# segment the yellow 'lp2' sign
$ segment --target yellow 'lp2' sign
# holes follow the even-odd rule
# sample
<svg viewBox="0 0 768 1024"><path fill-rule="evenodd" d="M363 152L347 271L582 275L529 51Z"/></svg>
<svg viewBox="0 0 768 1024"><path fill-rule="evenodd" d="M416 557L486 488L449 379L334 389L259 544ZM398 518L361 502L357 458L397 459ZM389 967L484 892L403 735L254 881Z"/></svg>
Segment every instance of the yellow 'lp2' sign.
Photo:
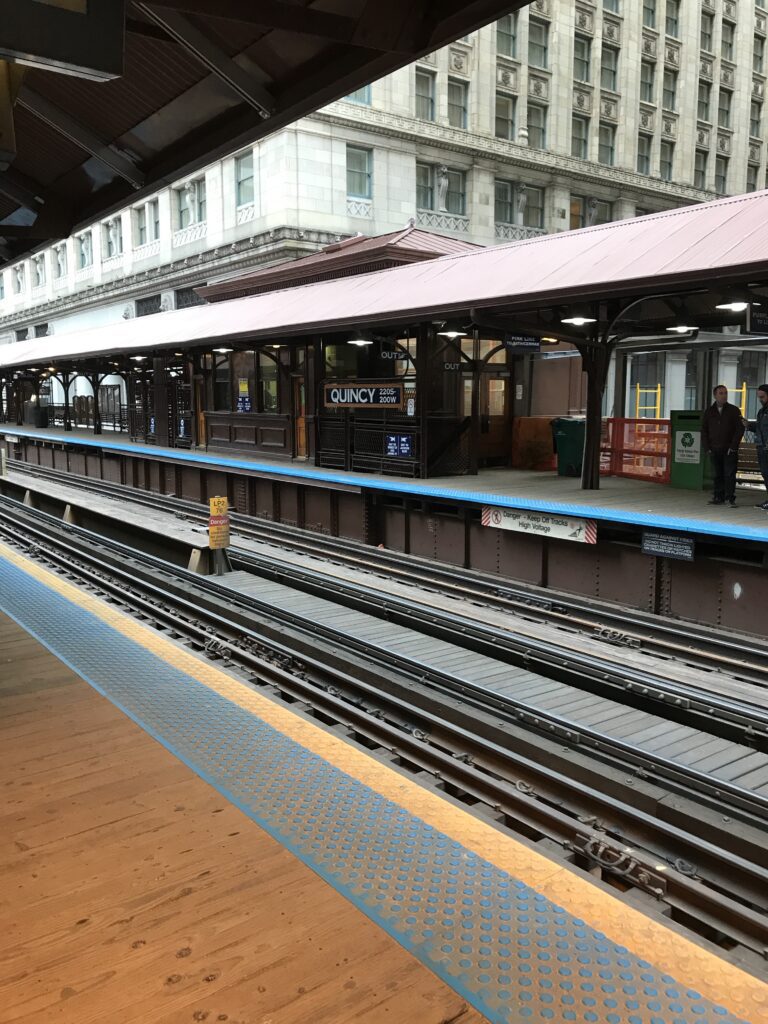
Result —
<svg viewBox="0 0 768 1024"><path fill-rule="evenodd" d="M228 511L228 498L216 496L209 499L210 514L209 519L209 546L211 550L222 550L230 545L230 521Z"/></svg>

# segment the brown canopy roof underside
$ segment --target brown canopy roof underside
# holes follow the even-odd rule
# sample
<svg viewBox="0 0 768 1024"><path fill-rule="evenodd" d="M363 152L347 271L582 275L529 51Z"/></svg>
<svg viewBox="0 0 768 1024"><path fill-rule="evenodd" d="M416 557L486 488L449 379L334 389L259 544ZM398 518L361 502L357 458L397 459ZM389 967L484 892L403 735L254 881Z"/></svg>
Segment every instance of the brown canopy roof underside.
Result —
<svg viewBox="0 0 768 1024"><path fill-rule="evenodd" d="M27 68L13 111L16 135L16 156L8 169L0 172L0 266L72 233L75 229L175 180L242 145L247 144L525 4L523 0L265 0L131 0L126 5L125 63L123 76L102 83L38 68Z"/></svg>

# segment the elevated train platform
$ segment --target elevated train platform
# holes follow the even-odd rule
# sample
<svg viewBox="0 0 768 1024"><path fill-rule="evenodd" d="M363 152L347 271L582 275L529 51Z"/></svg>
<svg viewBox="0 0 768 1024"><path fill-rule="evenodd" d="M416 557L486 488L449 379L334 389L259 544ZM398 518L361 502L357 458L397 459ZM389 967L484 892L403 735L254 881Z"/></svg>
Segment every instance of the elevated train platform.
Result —
<svg viewBox="0 0 768 1024"><path fill-rule="evenodd" d="M578 480L545 472L487 468L476 475L416 479L322 469L307 463L220 453L214 450L168 448L131 442L117 434L0 426L0 440L12 465L24 463L71 477L88 477L203 504L213 495L226 495L234 512L441 561L556 590L577 593L655 613L765 635L768 625L762 612L768 539L768 514L754 506L765 493L756 487L739 488L737 508L709 506L707 493L625 478L604 477L599 490L581 490ZM518 520L509 530L499 519L510 514Z"/></svg>
<svg viewBox="0 0 768 1024"><path fill-rule="evenodd" d="M4 781L12 801L6 811L3 908L15 925L4 929L6 969L0 990L9 1020L27 1023L46 1015L64 1021L132 1020L273 1022L304 1021L558 1021L661 1024L768 1021L768 987L723 952L630 905L601 884L505 833L307 718L258 694L235 677L3 545L0 552L0 641Z"/></svg>
<svg viewBox="0 0 768 1024"><path fill-rule="evenodd" d="M674 530L740 540L768 542L768 515L752 506L766 496L762 487L742 488L737 509L708 507L706 492L675 489L667 486L622 478L603 479L599 490L582 491L579 479L558 476L552 472L486 468L471 476L434 477L425 480L331 470L279 460L228 455L211 450L167 448L127 441L118 434L93 435L92 431L76 430L66 433L0 425L0 438L21 437L54 445L78 446L99 452L150 458L214 471L246 473L298 482L307 486L327 486L359 493L364 490L483 506L494 506L664 530Z"/></svg>

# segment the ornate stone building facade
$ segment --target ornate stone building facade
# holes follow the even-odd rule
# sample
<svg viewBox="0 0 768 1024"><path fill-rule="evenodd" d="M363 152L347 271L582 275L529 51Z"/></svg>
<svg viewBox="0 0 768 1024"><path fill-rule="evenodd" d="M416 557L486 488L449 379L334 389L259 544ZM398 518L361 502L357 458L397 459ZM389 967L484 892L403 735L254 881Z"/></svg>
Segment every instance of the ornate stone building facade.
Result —
<svg viewBox="0 0 768 1024"><path fill-rule="evenodd" d="M421 226L487 245L619 219L765 186L764 106L766 74L766 0L602 0L536 0L527 8L465 38L169 188L82 230L51 248L0 272L0 342L36 333L65 332L197 301L192 287L249 268L304 254L347 234L378 234L404 226L411 217Z"/></svg>

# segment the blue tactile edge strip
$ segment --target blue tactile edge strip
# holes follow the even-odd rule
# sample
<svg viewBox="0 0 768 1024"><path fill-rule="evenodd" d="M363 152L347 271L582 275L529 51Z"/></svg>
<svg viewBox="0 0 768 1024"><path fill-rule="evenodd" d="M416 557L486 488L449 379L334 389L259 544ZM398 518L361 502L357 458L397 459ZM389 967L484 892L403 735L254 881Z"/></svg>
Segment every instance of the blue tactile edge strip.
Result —
<svg viewBox="0 0 768 1024"><path fill-rule="evenodd" d="M762 542L768 542L768 527L738 526L708 520L699 521L673 516L636 513L571 502L555 502L436 486L425 483L386 479L343 472L304 469L297 467L190 452L183 449L172 449L55 434L43 434L0 425L0 435L9 434L70 445L78 445L135 455L145 455L185 462L224 467L293 478L422 497L432 497L457 502L513 508L663 529Z"/></svg>
<svg viewBox="0 0 768 1024"><path fill-rule="evenodd" d="M213 690L178 669L0 557L0 608L50 651L359 908L495 1024L526 1020L585 1021L601 1024L736 1024L738 1019L633 955L538 893Z"/></svg>

